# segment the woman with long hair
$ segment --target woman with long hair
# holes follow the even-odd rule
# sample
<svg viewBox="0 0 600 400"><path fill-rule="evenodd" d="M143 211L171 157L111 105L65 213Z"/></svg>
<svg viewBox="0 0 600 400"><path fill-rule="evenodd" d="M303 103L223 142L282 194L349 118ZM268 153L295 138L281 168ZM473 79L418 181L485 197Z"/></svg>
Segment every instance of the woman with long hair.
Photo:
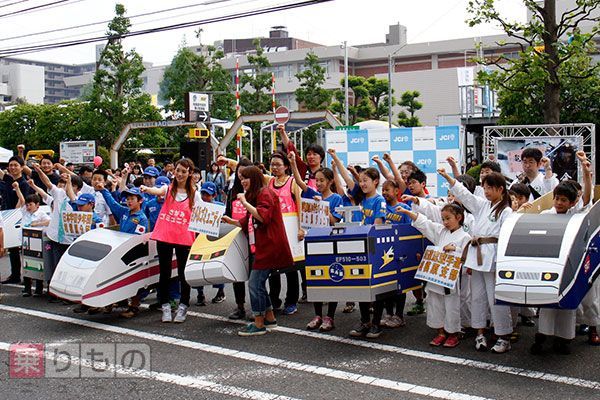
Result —
<svg viewBox="0 0 600 400"><path fill-rule="evenodd" d="M277 326L270 299L266 287L266 282L272 270L293 266L293 260L289 246L276 245L282 243L287 243L287 238L281 212L281 208L277 194L265 185L263 175L259 168L253 166L244 168L241 174L241 183L245 192L236 195L246 210L246 215L238 221L226 216L222 217L224 222L241 227L244 231L248 231L249 226L253 226L254 234L249 235L250 244L255 246L255 253L249 280L250 297L252 310L254 317L254 323L249 324L237 334L241 336L264 335L268 328L272 328Z"/></svg>
<svg viewBox="0 0 600 400"><path fill-rule="evenodd" d="M225 184L225 179L220 167L216 162L213 162L210 167L210 172L207 173L206 180L208 182L213 182L217 187L217 195L215 200L221 202L223 197Z"/></svg>
<svg viewBox="0 0 600 400"><path fill-rule="evenodd" d="M190 159L184 158L175 163L175 178L171 185L158 188L141 186L143 192L158 196L164 196L165 200L150 239L156 240L160 271L159 284L160 303L162 308L162 322L172 322L180 323L185 321L190 298L190 287L185 280L185 267L190 250L196 235L188 230L191 214L195 204L201 202L201 197L193 182L192 174L194 170L194 164ZM171 306L169 302L169 284L171 277L173 252L175 252L181 291L180 305L173 320L171 313Z"/></svg>

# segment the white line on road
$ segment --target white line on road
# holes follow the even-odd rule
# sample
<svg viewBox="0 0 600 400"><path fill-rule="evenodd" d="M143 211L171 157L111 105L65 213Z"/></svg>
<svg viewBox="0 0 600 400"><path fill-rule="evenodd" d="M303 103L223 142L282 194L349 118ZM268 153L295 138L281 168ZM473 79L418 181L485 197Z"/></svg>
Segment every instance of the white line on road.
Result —
<svg viewBox="0 0 600 400"><path fill-rule="evenodd" d="M305 372L329 378L364 384L381 388L435 398L453 400L481 400L485 398L467 394L439 389L365 375L314 365L301 363L218 346L211 345L178 338L99 323L35 310L4 305L0 305L0 310L28 315L50 320L73 324L109 332L136 337L181 347L204 351L210 353L258 363L280 368Z"/></svg>
<svg viewBox="0 0 600 400"><path fill-rule="evenodd" d="M140 378L192 388L199 389L211 392L248 399L263 400L299 400L294 398L270 393L217 383L206 380L200 376L185 376L161 372L157 372L144 369L139 369L127 368L121 365L103 362L102 369L108 371L115 372L116 374L129 376L133 378ZM44 358L64 363L76 365L88 368L98 368L98 366L93 364L90 360L74 356L65 356L63 355L55 356L52 352L44 351ZM0 350L6 351L10 351L10 343L0 342Z"/></svg>
<svg viewBox="0 0 600 400"><path fill-rule="evenodd" d="M280 332L356 346L430 360L470 367L529 378L587 388L600 390L600 382L588 380L521 368L502 365L428 352L399 347L378 343L364 341L315 332L287 327L280 326L274 329ZM244 324L246 322L234 321L224 317L210 314L188 311L188 315L201 318L232 323Z"/></svg>

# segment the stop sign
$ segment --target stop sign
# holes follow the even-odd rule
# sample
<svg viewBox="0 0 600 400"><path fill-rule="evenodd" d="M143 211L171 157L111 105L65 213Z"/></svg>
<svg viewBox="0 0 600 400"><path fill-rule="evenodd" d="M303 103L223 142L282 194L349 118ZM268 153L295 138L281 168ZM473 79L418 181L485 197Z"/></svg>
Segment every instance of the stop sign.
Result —
<svg viewBox="0 0 600 400"><path fill-rule="evenodd" d="M275 121L279 124L283 125L287 123L288 122L290 118L290 114L289 110L285 107L283 106L279 106L275 111Z"/></svg>

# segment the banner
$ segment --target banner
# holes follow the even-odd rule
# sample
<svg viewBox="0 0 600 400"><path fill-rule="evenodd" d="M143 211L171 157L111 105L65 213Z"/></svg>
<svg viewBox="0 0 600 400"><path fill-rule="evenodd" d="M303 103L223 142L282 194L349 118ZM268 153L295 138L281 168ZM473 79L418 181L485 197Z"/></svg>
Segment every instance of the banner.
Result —
<svg viewBox="0 0 600 400"><path fill-rule="evenodd" d="M189 225L188 230L199 233L205 234L212 237L219 237L219 232L221 221L221 219L225 212L225 205L220 205L212 203L201 202L195 206L192 212Z"/></svg>
<svg viewBox="0 0 600 400"><path fill-rule="evenodd" d="M283 220L290 249L295 263L299 262L303 262L305 260L304 249L304 241L298 241L298 213L283 213Z"/></svg>
<svg viewBox="0 0 600 400"><path fill-rule="evenodd" d="M91 228L93 221L93 212L63 211L62 214L62 225L64 232L66 238L74 239L91 230Z"/></svg>
<svg viewBox="0 0 600 400"><path fill-rule="evenodd" d="M441 247L433 246L428 246L423 256L414 278L436 284L448 289L453 290L455 287L461 272L461 261L459 256L449 254L443 251Z"/></svg>
<svg viewBox="0 0 600 400"><path fill-rule="evenodd" d="M302 229L309 229L315 227L320 227L329 226L329 203L325 201L320 201L309 199L301 199L301 217L300 221Z"/></svg>

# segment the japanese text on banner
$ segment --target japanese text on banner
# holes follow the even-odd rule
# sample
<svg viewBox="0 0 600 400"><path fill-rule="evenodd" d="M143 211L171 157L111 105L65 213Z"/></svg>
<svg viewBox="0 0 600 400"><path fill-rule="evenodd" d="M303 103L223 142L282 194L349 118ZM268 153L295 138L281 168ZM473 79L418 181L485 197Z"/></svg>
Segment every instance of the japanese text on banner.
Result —
<svg viewBox="0 0 600 400"><path fill-rule="evenodd" d="M65 235L66 237L76 238L89 231L91 228L93 221L93 212L64 211L62 214L62 223Z"/></svg>
<svg viewBox="0 0 600 400"><path fill-rule="evenodd" d="M461 272L461 261L459 256L452 255L445 252L440 247L432 246L428 246L416 272L415 278L436 284L449 289L453 290L455 287Z"/></svg>
<svg viewBox="0 0 600 400"><path fill-rule="evenodd" d="M309 199L301 199L301 227L304 229L309 229L315 227L323 227L329 225L329 203L325 201L320 201Z"/></svg>
<svg viewBox="0 0 600 400"><path fill-rule="evenodd" d="M194 232L205 234L209 236L218 237L221 223L221 219L225 212L225 206L212 203L201 202L196 206L195 206L192 212L188 229Z"/></svg>

